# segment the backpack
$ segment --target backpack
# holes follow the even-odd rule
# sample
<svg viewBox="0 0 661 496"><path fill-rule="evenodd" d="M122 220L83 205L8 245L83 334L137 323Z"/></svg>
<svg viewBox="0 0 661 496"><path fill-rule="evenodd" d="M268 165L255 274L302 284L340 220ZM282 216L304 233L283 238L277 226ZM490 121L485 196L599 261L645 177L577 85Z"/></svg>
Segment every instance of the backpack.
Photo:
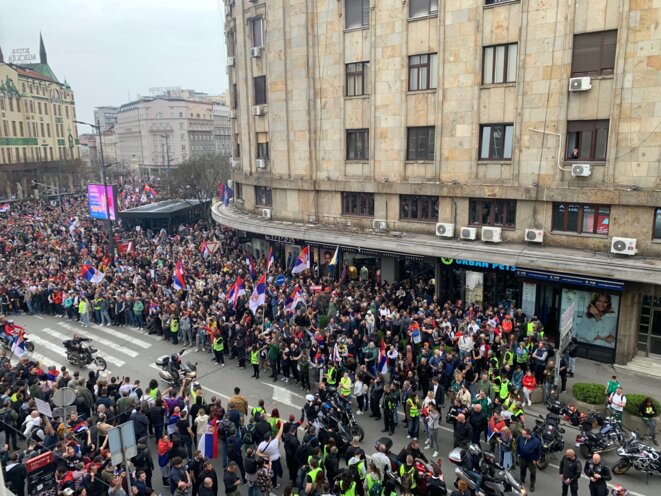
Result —
<svg viewBox="0 0 661 496"><path fill-rule="evenodd" d="M365 496L381 496L383 491L383 487L380 480L379 479L375 479L372 484L371 488L369 489L367 495Z"/></svg>
<svg viewBox="0 0 661 496"><path fill-rule="evenodd" d="M254 433L255 425L253 424L248 424L244 429L244 434L243 432L242 440L243 444L250 446L251 445L255 444Z"/></svg>
<svg viewBox="0 0 661 496"><path fill-rule="evenodd" d="M230 435L231 430L234 425L229 419L224 418L221 422L220 427L220 436L222 440L226 440L231 434Z"/></svg>

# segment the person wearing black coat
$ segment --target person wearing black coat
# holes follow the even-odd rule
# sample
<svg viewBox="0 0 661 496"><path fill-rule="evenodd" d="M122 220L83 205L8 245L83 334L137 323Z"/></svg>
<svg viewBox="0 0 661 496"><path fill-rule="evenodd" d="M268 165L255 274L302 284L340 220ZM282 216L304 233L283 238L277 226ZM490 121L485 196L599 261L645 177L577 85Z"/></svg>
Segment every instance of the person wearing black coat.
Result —
<svg viewBox="0 0 661 496"><path fill-rule="evenodd" d="M326 480L330 482L334 481L339 471L339 464L338 451L336 446L332 446L324 462L324 468L326 472Z"/></svg>
<svg viewBox="0 0 661 496"><path fill-rule="evenodd" d="M384 393L384 382L380 375L379 375L372 384L370 394L370 398L369 403L371 412L369 416L376 418L377 421L381 419L381 412L380 405L381 399Z"/></svg>
<svg viewBox="0 0 661 496"><path fill-rule="evenodd" d="M559 465L559 472L562 482L562 496L567 496L568 490L571 490L571 496L578 496L578 480L580 479L582 471L581 464L576 455L573 449L567 449Z"/></svg>
<svg viewBox="0 0 661 496"><path fill-rule="evenodd" d="M472 443L480 445L480 437L481 433L485 432L485 441L488 423L488 419L482 410L482 406L479 403L474 405L470 413L468 421L472 429Z"/></svg>
<svg viewBox="0 0 661 496"><path fill-rule="evenodd" d="M585 475L590 479L589 488L591 496L607 496L609 492L607 485L607 481L611 480L612 476L609 467L603 463L600 455L596 453L592 455L592 459L585 464L584 471Z"/></svg>
<svg viewBox="0 0 661 496"><path fill-rule="evenodd" d="M472 441L473 437L473 431L472 427L469 422L467 422L464 414L460 412L457 416L454 423L453 433L453 437L454 447L463 447L465 450Z"/></svg>
<svg viewBox="0 0 661 496"><path fill-rule="evenodd" d="M296 425L292 425L287 433L284 437L284 448L286 457L286 463L289 473L290 480L295 480L298 469L298 465L296 456L298 448L301 444L296 435L297 429Z"/></svg>

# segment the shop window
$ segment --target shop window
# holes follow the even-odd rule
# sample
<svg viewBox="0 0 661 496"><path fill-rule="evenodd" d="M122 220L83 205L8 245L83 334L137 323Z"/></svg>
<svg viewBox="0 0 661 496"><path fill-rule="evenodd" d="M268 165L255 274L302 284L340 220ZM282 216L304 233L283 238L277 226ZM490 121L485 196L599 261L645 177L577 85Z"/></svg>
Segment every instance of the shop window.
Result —
<svg viewBox="0 0 661 496"><path fill-rule="evenodd" d="M256 206L263 207L272 207L272 190L270 187L258 186L254 186L255 198L255 202Z"/></svg>
<svg viewBox="0 0 661 496"><path fill-rule="evenodd" d="M434 196L412 195L400 195L400 220L411 220L427 222L437 222L439 211L439 197Z"/></svg>
<svg viewBox="0 0 661 496"><path fill-rule="evenodd" d="M374 194L370 193L365 193L343 192L342 195L342 215L350 216L369 217L374 217Z"/></svg>
<svg viewBox="0 0 661 496"><path fill-rule="evenodd" d="M430 161L434 161L435 147L435 126L428 126L426 127L409 127L407 130L407 160L411 161L415 160Z"/></svg>
<svg viewBox="0 0 661 496"><path fill-rule="evenodd" d="M346 96L358 96L367 95L368 93L369 71L368 73L369 66L369 62L358 62L356 63L352 63L346 64Z"/></svg>
<svg viewBox="0 0 661 496"><path fill-rule="evenodd" d="M660 240L661 240L661 208L657 208L656 207L655 212L653 231L653 239Z"/></svg>
<svg viewBox="0 0 661 496"><path fill-rule="evenodd" d="M434 89L437 87L437 54L430 54L414 55L409 57L409 91L414 91Z"/></svg>
<svg viewBox="0 0 661 496"><path fill-rule="evenodd" d="M409 19L411 19L430 16L438 14L438 0L410 0L409 7Z"/></svg>
<svg viewBox="0 0 661 496"><path fill-rule="evenodd" d="M264 19L261 15L251 20L252 36L253 47L264 47Z"/></svg>
<svg viewBox="0 0 661 496"><path fill-rule="evenodd" d="M365 129L358 130L346 130L346 160L367 160L369 157L369 130Z"/></svg>
<svg viewBox="0 0 661 496"><path fill-rule="evenodd" d="M516 228L516 208L517 204L516 200L471 199L469 205L469 222L471 225L486 226L491 226L509 228Z"/></svg>
<svg viewBox="0 0 661 496"><path fill-rule="evenodd" d="M610 211L610 207L584 204L554 203L553 208L553 214L552 227L553 231L568 232L582 234L608 235L609 229Z"/></svg>
<svg viewBox="0 0 661 496"><path fill-rule="evenodd" d="M518 46L515 42L511 44L483 47L483 84L496 84L514 82L516 81L517 67L517 50Z"/></svg>
<svg viewBox="0 0 661 496"><path fill-rule="evenodd" d="M267 76L260 76L253 78L254 84L254 105L263 105L267 103L266 77Z"/></svg>
<svg viewBox="0 0 661 496"><path fill-rule="evenodd" d="M590 121L568 121L567 126L567 140L566 159L571 160L603 161L606 160L609 125L609 120L594 120Z"/></svg>
<svg viewBox="0 0 661 496"><path fill-rule="evenodd" d="M345 14L345 29L354 29L358 28L369 27L370 7L370 0L344 0Z"/></svg>
<svg viewBox="0 0 661 496"><path fill-rule="evenodd" d="M612 75L614 68L617 37L617 30L594 32L574 35L574 39L572 61L572 76L593 76Z"/></svg>
<svg viewBox="0 0 661 496"><path fill-rule="evenodd" d="M513 124L491 124L480 126L480 141L479 160L511 160L512 156L513 136Z"/></svg>

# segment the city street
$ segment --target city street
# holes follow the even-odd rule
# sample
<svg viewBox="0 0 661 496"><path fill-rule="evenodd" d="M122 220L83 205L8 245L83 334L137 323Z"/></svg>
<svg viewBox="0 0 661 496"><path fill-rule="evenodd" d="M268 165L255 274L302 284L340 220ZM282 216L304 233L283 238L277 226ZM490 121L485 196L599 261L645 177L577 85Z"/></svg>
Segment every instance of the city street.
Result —
<svg viewBox="0 0 661 496"><path fill-rule="evenodd" d="M144 388L150 379L158 377L158 368L154 362L159 355L169 354L180 348L142 331L129 328L103 327L92 324L87 329L74 322L47 316L31 316L23 315L14 319L20 325L25 326L28 336L35 344L35 351L31 356L48 365L65 366L74 369L66 360L62 341L71 338L74 332L93 339L99 355L106 359L111 376L120 377L128 376L133 380L139 378ZM239 370L235 361L226 360L226 367L220 367L211 361L211 355L206 353L195 353L195 349L186 348L184 360L198 363L198 376L208 398L215 395L225 400L233 394L233 387L239 386L251 405L255 405L259 399L264 399L268 413L277 406L283 418L291 414L300 417L300 408L304 402L304 392L294 385L288 385L280 380L274 384L265 370L259 381L251 378L251 369ZM543 496L559 495L561 490L557 467L559 456L546 471L538 474L535 494ZM658 483L654 480L647 486L643 474L632 472L611 482L621 483L636 495L650 495ZM363 446L367 454L373 453L374 442L381 436L382 422L377 422L365 415L358 419L366 434ZM452 465L445 459L452 446L452 434L446 423L442 423L440 439L444 473L449 485L453 483ZM398 452L406 443L406 432L399 426L394 438L395 443L392 451ZM566 429L566 447L572 447L577 431L570 427ZM589 494L587 478L582 478L579 487L579 495ZM618 455L611 453L605 457L611 467ZM219 475L222 470L218 459L214 464ZM535 411L542 412L541 406L537 406ZM424 437L421 428L421 443ZM282 488L277 492L282 495ZM157 481L154 486L159 489ZM429 456L431 451L424 452Z"/></svg>

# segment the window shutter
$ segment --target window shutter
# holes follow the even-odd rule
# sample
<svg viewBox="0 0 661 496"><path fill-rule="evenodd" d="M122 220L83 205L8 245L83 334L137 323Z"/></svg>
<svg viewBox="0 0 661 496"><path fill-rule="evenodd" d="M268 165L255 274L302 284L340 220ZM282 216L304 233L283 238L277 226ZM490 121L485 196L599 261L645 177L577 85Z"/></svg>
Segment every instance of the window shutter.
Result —
<svg viewBox="0 0 661 496"><path fill-rule="evenodd" d="M370 24L370 0L362 0L362 26L367 28Z"/></svg>

